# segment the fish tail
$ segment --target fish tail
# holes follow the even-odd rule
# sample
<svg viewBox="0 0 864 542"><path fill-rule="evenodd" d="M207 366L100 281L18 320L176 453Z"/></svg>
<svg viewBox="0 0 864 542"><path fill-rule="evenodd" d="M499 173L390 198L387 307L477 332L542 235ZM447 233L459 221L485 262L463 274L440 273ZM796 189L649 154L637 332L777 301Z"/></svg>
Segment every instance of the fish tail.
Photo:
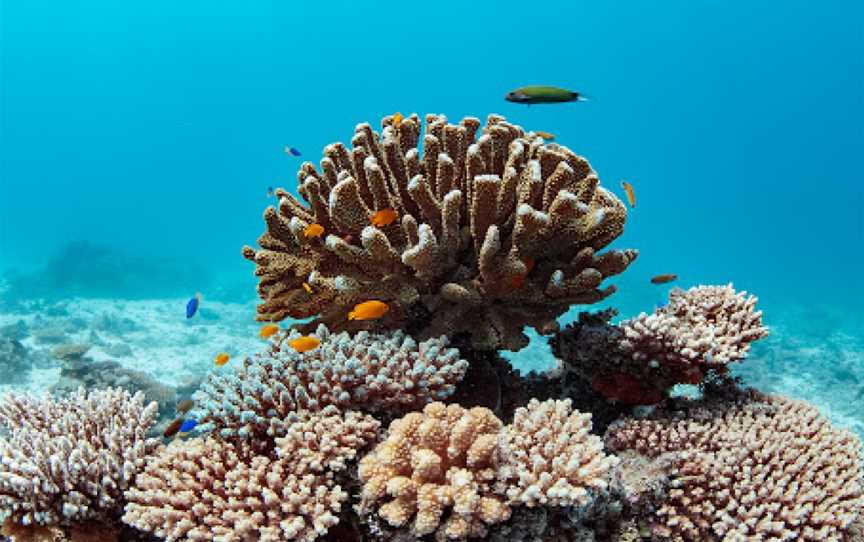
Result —
<svg viewBox="0 0 864 542"><path fill-rule="evenodd" d="M590 101L588 97L582 94L576 93L575 97L575 101L580 102L585 102Z"/></svg>

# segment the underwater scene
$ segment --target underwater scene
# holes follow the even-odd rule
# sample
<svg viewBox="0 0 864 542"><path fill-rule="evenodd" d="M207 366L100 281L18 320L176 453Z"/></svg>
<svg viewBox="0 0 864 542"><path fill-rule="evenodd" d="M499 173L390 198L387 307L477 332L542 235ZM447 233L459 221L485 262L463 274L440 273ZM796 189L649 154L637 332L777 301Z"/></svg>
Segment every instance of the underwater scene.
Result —
<svg viewBox="0 0 864 542"><path fill-rule="evenodd" d="M339 542L715 542L864 541L864 4L850 1L481 2L166 2L4 0L0 13L0 541Z"/></svg>

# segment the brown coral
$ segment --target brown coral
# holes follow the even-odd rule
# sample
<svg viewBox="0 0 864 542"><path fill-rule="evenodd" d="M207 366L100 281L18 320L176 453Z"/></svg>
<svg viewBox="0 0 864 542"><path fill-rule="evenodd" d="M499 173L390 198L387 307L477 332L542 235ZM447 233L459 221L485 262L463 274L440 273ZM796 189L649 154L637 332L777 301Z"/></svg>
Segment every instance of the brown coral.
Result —
<svg viewBox="0 0 864 542"><path fill-rule="evenodd" d="M659 413L649 419L628 419L610 427L606 437L607 444L614 450L630 449L652 457L669 453L675 453L672 488L655 514L655 535L688 541L721 540L764 540L841 541L844 532L861 512L864 502L860 441L849 432L835 429L812 405L776 396L764 396L751 392L732 401L703 401L675 414Z"/></svg>
<svg viewBox="0 0 864 542"><path fill-rule="evenodd" d="M565 506L586 507L594 498L594 494L607 489L612 470L618 459L604 453L602 438L591 434L591 415L572 411L570 400L549 400L542 403L533 398L527 406L516 410L513 423L505 428L502 434L502 466L498 475L505 485L505 492L512 504L530 506Z"/></svg>
<svg viewBox="0 0 864 542"><path fill-rule="evenodd" d="M37 399L19 395L8 395L0 403L0 424L8 433L8 437L0 441L0 511L17 525L75 525L90 520L109 521L119 515L124 503L123 492L134 480L146 457L158 445L157 441L144 438L155 418L157 405L152 403L145 407L141 392L133 396L121 389L110 389L85 392L83 388L69 397L55 401L48 397Z"/></svg>
<svg viewBox="0 0 864 542"><path fill-rule="evenodd" d="M493 486L496 475L497 439L502 424L487 408L477 407L467 410L455 404L430 403L422 412L411 413L391 424L387 439L361 460L358 472L363 485L360 508L363 512L377 511L391 526L400 527L410 524L411 534L420 537L434 532L438 540L486 536L488 525L506 520L511 514L504 498L494 493Z"/></svg>
<svg viewBox="0 0 864 542"><path fill-rule="evenodd" d="M317 413L301 412L295 414L284 438L280 439L275 455L259 455L247 445L236 445L212 438L173 442L151 461L136 483L126 494L128 501L124 522L170 541L206 541L241 542L249 540L272 542L291 540L309 542L324 534L339 521L338 514L348 495L337 482L335 474L344 470L360 449L376 437L378 422L368 416L351 412L341 415L334 406Z"/></svg>
<svg viewBox="0 0 864 542"><path fill-rule="evenodd" d="M202 431L217 429L222 438L269 439L283 435L289 413L298 409L319 410L329 405L372 412L400 413L421 407L430 401L443 399L451 395L467 369L467 362L460 360L458 350L447 347L447 339L443 337L418 343L400 331L378 334L363 331L351 337L345 332L338 334L330 333L324 325L319 325L315 335L321 342L316 349L300 354L287 345L297 332L280 337L272 343L271 348L252 360L247 359L242 367L234 373L211 374L195 397Z"/></svg>
<svg viewBox="0 0 864 542"><path fill-rule="evenodd" d="M244 247L243 256L255 262L262 302L258 309L260 321L317 316L307 330L324 321L333 330L361 328L369 324L345 319L354 304L372 299L387 301L391 309L378 323L396 329L412 325L421 337L470 333L475 349L521 349L527 342L523 326L544 330L554 329L553 321L573 304L597 302L614 292L614 286L599 287L604 278L621 273L637 255L635 250L600 251L623 232L627 209L616 196L598 185L598 178L586 160L561 145L551 144L492 114L476 140L481 121L467 117L457 125L449 124L443 115L428 115L420 153L421 120L415 114L395 125L391 117L384 118L381 136L367 124L357 125L350 150L340 143L327 146L320 170L305 162L298 175L299 191L306 205L284 190L277 190L280 206L264 211L267 230L258 240L261 250ZM370 216L384 209L396 209L400 219L388 226L370 226ZM327 238L306 237L305 230L312 223L323 226Z"/></svg>

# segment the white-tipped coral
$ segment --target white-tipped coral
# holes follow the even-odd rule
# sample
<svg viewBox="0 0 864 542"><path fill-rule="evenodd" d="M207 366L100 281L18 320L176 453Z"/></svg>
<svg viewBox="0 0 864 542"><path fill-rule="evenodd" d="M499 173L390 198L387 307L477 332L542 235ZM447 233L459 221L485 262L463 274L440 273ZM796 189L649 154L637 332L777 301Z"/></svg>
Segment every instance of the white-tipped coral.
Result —
<svg viewBox="0 0 864 542"><path fill-rule="evenodd" d="M591 434L591 415L572 411L570 400L540 402L533 398L527 406L516 410L513 423L502 431L502 465L498 475L503 484L504 491L512 505L585 507L591 504L596 493L607 489L612 470L618 459L604 453L602 438Z"/></svg>
<svg viewBox="0 0 864 542"><path fill-rule="evenodd" d="M614 286L600 287L605 278L622 273L638 254L633 249L599 252L623 232L627 208L613 193L599 186L598 178L586 160L561 145L549 143L496 115L490 115L481 131L479 119L468 118L451 125L443 115L427 115L420 154L421 121L415 114L398 122L386 116L380 136L367 123L356 126L351 149L340 143L326 146L319 170L305 162L298 174L301 201L282 189L277 190L279 205L264 212L267 230L258 240L259 250L244 246L243 255L256 263L260 295L259 320L314 317L334 330L363 329L369 324L345 319L354 304L374 298L388 303L391 310L377 323L392 328L408 328L422 338L469 333L475 348L518 350L527 344L524 326L548 331L555 319L574 304L595 303L614 292ZM373 225L370 219L383 211L399 215L392 223ZM323 238L307 236L307 226L318 223L326 233Z"/></svg>
<svg viewBox="0 0 864 542"><path fill-rule="evenodd" d="M345 332L333 335L322 323L314 334L320 341L318 348L302 353L296 352L287 343L298 335L296 331L276 339L269 350L246 362L236 373L211 374L195 397L199 409L202 430L216 429L223 438L269 438L283 436L289 413L299 409L319 410L329 405L372 412L404 412L421 407L430 401L446 399L467 371L467 362L459 359L459 350L447 348L447 338L433 339L418 343L400 331L378 334L359 332L352 338Z"/></svg>
<svg viewBox="0 0 864 542"><path fill-rule="evenodd" d="M245 444L234 444L214 438L175 441L151 460L133 488L125 493L129 503L122 521L141 530L152 533L168 541L274 542L293 541L310 542L323 535L339 521L339 513L349 494L339 485L335 475L345 470L358 451L374 439L378 429L378 422L368 416L352 412L341 415L334 406L317 413L302 412L295 414L276 450L269 454L259 454Z"/></svg>
<svg viewBox="0 0 864 542"><path fill-rule="evenodd" d="M435 532L439 539L454 539L485 536L488 525L506 520L511 514L505 499L493 492L496 471L497 441L502 422L488 409L476 407L469 410L454 404L431 403L421 412L413 412L392 423L386 440L360 461L358 473L363 485L360 508L365 513L376 512L393 527L410 526L410 532L418 538Z"/></svg>
<svg viewBox="0 0 864 542"><path fill-rule="evenodd" d="M631 353L634 361L647 362L653 359L662 364L686 367L708 367L724 365L745 358L752 342L768 335L768 329L762 325L762 312L754 310L757 298L742 291L737 293L731 284L724 286L697 286L685 291L678 289L671 291L668 304L649 315L644 313L621 324L624 335L622 346Z"/></svg>
<svg viewBox="0 0 864 542"><path fill-rule="evenodd" d="M775 396L765 397L754 393L731 401L700 402L674 414L660 413L646 419L629 419L610 426L605 439L612 450L633 450L651 457L673 453L674 461L672 488L654 514L654 534L661 538L687 541L722 540L784 540L838 542L844 540L843 533L864 510L864 496L860 440L849 432L836 429L810 404Z"/></svg>
<svg viewBox="0 0 864 542"><path fill-rule="evenodd" d="M117 520L124 505L123 493L143 467L147 456L158 445L158 441L144 437L157 416L157 403L143 404L143 394L132 395L121 389L108 389L85 392L83 388L76 393L59 400L48 398L36 399L19 395L7 395L0 403L0 425L9 433L0 442L0 513L19 526L40 525L76 525L90 520L105 521Z"/></svg>

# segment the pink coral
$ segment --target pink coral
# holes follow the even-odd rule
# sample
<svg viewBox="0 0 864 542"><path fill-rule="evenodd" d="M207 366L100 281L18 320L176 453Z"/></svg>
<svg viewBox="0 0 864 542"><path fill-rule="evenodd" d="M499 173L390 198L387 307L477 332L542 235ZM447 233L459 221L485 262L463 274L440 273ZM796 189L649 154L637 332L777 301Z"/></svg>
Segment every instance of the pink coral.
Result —
<svg viewBox="0 0 864 542"><path fill-rule="evenodd" d="M841 541L843 532L861 512L864 502L860 440L849 432L835 429L812 405L776 396L767 397L752 393L732 401L704 401L676 414L659 413L651 418L625 420L610 427L606 436L607 445L613 450L633 450L651 457L673 453L672 488L654 515L655 534L695 542L717 537L723 540L764 540Z"/></svg>
<svg viewBox="0 0 864 542"><path fill-rule="evenodd" d="M213 438L175 441L152 459L134 487L125 493L128 500L124 522L173 542L178 541L207 541L240 542L251 540L274 542L293 540L309 542L324 534L339 521L338 515L349 494L337 483L336 474L343 471L361 448L374 439L378 429L378 422L368 416L355 413L340 414L333 406L318 413L301 412L294 415L274 454L260 455L247 444L235 445Z"/></svg>

